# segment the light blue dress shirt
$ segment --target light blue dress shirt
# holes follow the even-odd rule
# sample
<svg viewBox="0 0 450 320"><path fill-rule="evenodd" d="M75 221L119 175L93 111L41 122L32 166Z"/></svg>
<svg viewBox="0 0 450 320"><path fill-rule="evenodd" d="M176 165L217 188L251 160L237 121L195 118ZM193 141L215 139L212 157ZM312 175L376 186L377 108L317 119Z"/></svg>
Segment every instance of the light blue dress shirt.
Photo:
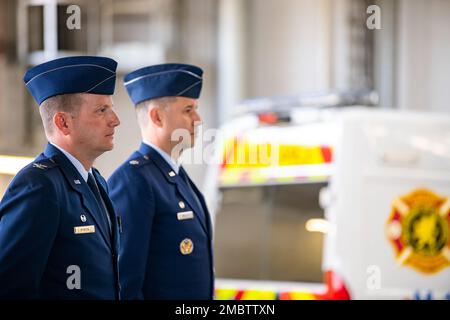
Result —
<svg viewBox="0 0 450 320"><path fill-rule="evenodd" d="M176 163L174 159L171 157L164 151L155 145L145 140L142 142L156 150L161 156L171 167L176 174L178 174L180 166Z"/></svg>
<svg viewBox="0 0 450 320"><path fill-rule="evenodd" d="M84 180L86 182L87 182L89 173L92 173L92 169L91 169L88 171L87 171L78 159L77 159L68 152L59 146L55 144L50 142L50 144L51 144L63 153L75 167L80 174Z"/></svg>

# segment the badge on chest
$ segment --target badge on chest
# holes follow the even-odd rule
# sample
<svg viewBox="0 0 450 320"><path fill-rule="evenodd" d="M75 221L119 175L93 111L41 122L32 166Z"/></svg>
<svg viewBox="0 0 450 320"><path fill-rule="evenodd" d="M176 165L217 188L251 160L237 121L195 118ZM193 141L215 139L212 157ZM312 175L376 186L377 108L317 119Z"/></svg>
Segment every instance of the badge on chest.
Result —
<svg viewBox="0 0 450 320"><path fill-rule="evenodd" d="M184 211L182 212L178 212L177 214L177 218L178 220L182 220L193 219L194 217L193 211Z"/></svg>
<svg viewBox="0 0 450 320"><path fill-rule="evenodd" d="M76 234L80 234L95 233L95 226L93 225L89 225L87 226L80 226L74 227L74 233Z"/></svg>

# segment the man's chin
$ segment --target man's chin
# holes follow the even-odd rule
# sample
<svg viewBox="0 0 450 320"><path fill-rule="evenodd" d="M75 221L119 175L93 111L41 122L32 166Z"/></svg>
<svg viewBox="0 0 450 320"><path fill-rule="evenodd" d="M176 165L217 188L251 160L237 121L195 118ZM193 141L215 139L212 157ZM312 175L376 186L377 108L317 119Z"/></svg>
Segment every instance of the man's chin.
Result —
<svg viewBox="0 0 450 320"><path fill-rule="evenodd" d="M189 138L191 139L185 140L184 139L179 142L179 144L182 150L184 150L189 149L194 147L195 142L195 138L193 137Z"/></svg>
<svg viewBox="0 0 450 320"><path fill-rule="evenodd" d="M187 150L193 148L195 144L195 140L192 140L192 141L184 143L183 144L183 150Z"/></svg>
<svg viewBox="0 0 450 320"><path fill-rule="evenodd" d="M102 153L113 150L114 146L114 144L112 143L108 144L107 144L103 146L102 147L100 150Z"/></svg>

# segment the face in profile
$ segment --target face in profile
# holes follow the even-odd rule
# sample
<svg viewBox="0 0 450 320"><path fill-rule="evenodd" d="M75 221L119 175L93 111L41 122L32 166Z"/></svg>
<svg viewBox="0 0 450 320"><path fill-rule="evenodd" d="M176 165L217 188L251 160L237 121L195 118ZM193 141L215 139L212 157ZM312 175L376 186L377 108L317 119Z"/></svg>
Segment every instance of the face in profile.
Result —
<svg viewBox="0 0 450 320"><path fill-rule="evenodd" d="M177 97L165 108L163 109L164 117L164 129L166 133L170 138L171 144L173 148L181 143L182 145L182 149L185 149L193 147L195 142L197 128L203 122L198 112L198 108L197 99L195 99L184 97Z"/></svg>
<svg viewBox="0 0 450 320"><path fill-rule="evenodd" d="M83 102L73 120L74 129L72 132L74 141L79 148L91 153L100 155L106 151L112 150L114 146L113 142L115 129L120 123L120 121L113 109L113 104L112 97L107 95L89 94L83 94Z"/></svg>

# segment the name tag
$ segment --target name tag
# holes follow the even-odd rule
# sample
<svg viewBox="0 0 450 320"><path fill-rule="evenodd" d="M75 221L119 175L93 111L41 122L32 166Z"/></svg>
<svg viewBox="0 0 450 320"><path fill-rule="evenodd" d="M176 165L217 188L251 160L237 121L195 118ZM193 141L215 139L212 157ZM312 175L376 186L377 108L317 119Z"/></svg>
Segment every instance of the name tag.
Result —
<svg viewBox="0 0 450 320"><path fill-rule="evenodd" d="M178 220L180 220L193 219L194 217L193 211L186 211L182 212L178 212L177 215Z"/></svg>
<svg viewBox="0 0 450 320"><path fill-rule="evenodd" d="M82 226L74 227L74 233L76 234L80 234L95 233L95 227L94 225L90 225L88 226Z"/></svg>

